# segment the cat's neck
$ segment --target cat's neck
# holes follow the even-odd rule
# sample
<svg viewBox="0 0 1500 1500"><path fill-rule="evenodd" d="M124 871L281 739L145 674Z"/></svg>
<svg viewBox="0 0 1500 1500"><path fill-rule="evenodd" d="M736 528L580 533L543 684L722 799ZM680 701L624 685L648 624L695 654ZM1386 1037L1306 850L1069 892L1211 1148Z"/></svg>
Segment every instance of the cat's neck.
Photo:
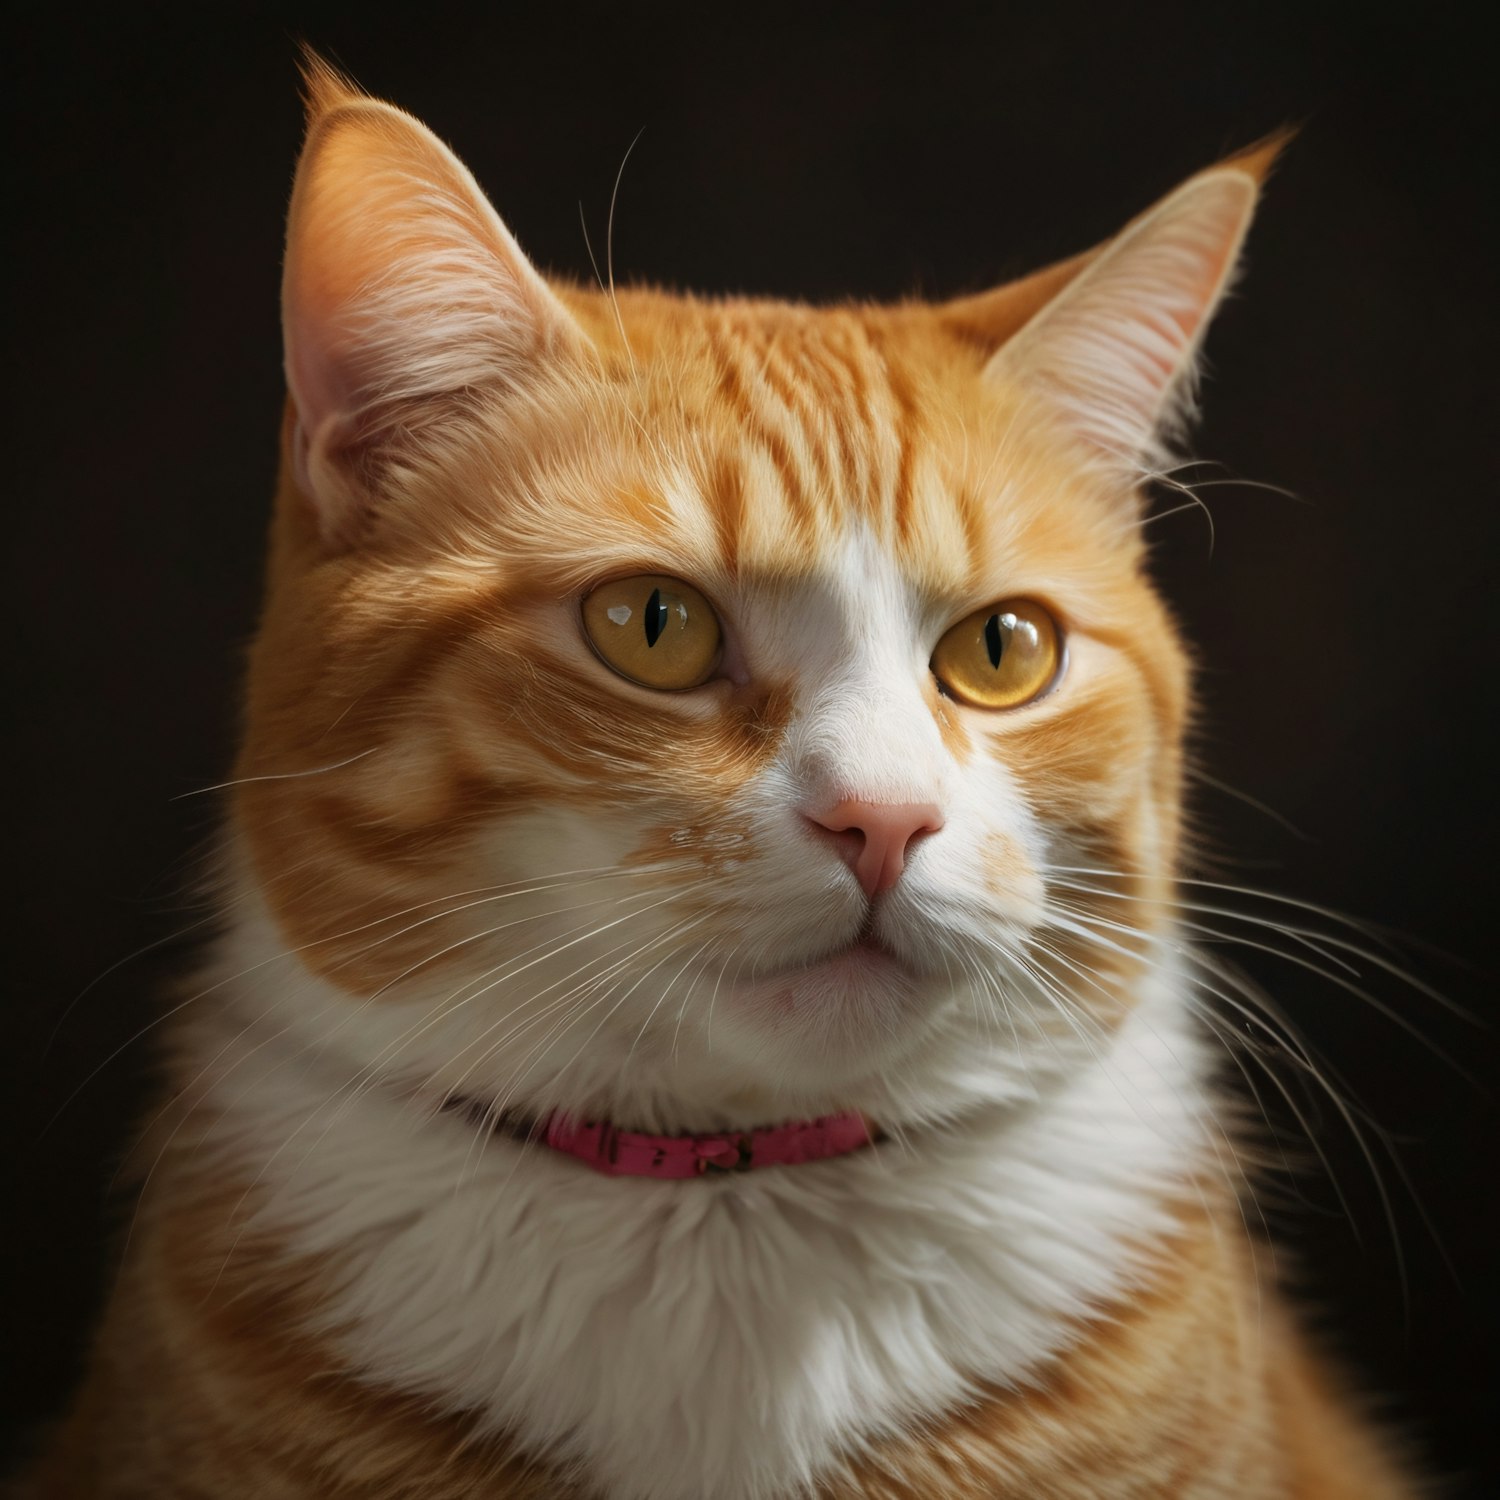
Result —
<svg viewBox="0 0 1500 1500"><path fill-rule="evenodd" d="M833 1161L690 1182L614 1179L445 1115L422 1115L396 1094L337 1070L287 1024L273 994L242 977L225 985L230 998L189 1034L190 1067L201 1074L193 1129L215 1149L202 1154L247 1185L232 1238L269 1243L306 1265L331 1259L341 1268L315 1321L340 1358L377 1385L405 1390L578 1459L623 1495L740 1500L795 1487L863 1433L953 1404L978 1382L1014 1385L1071 1342L1091 1316L1130 1289L1174 1232L1177 1209L1217 1169L1196 1044L1173 972L1148 975L1129 1017L1083 1069L1025 1103L977 1108Z"/></svg>

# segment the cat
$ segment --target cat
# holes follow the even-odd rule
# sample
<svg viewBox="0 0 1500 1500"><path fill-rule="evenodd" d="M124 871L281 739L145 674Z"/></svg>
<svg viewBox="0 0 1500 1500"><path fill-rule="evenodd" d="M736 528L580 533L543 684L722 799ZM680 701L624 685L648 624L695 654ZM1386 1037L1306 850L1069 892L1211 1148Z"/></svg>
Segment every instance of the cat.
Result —
<svg viewBox="0 0 1500 1500"><path fill-rule="evenodd" d="M28 1481L34 1497L532 1497L625 1500L1414 1496L1418 1481L1296 1329L1246 1228L1238 1159L1173 920L1191 678L1186 651L1144 568L1144 493L1191 414L1198 347L1229 282L1277 141L1200 172L1096 250L959 301L829 307L572 286L539 275L456 157L419 122L310 59L307 130L290 208L283 305L288 394L264 614L254 646L222 862L222 936L171 1012L167 1100L140 1150L139 1199L85 1384Z"/></svg>

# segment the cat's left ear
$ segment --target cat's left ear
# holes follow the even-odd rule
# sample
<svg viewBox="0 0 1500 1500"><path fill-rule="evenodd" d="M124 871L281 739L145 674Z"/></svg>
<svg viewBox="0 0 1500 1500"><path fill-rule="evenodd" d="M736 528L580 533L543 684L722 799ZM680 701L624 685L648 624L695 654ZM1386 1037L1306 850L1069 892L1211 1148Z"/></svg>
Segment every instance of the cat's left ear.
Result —
<svg viewBox="0 0 1500 1500"><path fill-rule="evenodd" d="M1286 138L1282 135L1194 176L1097 250L1054 269L1055 292L1044 280L1048 272L1027 280L1053 293L991 357L984 376L1044 393L1079 437L1135 473L1160 467L1174 438L1192 413L1197 356L1206 329L1230 282L1263 182Z"/></svg>

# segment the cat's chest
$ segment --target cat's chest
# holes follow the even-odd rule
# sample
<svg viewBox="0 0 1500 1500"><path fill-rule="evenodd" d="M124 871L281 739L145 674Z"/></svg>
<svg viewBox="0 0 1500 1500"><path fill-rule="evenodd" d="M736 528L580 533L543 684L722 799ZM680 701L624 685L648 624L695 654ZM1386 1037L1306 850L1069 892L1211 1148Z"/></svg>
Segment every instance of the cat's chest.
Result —
<svg viewBox="0 0 1500 1500"><path fill-rule="evenodd" d="M443 1411L473 1413L481 1426L581 1463L616 1494L666 1500L747 1499L806 1483L863 1439L949 1407L980 1381L1009 1386L1054 1355L1088 1314L1120 1293L1141 1270L1127 1249L1169 1229L1161 1195L1199 1162L1198 1124L1164 1009L1148 1007L1096 1070L1035 1106L913 1132L850 1158L688 1183L603 1178L573 1160L476 1133L458 1118L418 1120L381 1091L355 1092L330 1111L326 1081L264 1049L245 1065L266 1087L239 1085L215 1128L255 1169L256 1220L294 1253L339 1266L314 1319L321 1337L371 1385L422 1395Z"/></svg>

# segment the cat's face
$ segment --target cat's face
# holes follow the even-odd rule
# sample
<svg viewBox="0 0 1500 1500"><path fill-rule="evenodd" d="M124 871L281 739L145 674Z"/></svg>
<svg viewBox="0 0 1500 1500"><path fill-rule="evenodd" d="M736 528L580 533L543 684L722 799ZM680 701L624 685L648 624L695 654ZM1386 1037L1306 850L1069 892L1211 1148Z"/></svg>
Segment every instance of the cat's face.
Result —
<svg viewBox="0 0 1500 1500"><path fill-rule="evenodd" d="M548 289L451 159L415 122L321 80L293 207L287 297L290 408L269 602L253 668L236 819L267 907L325 1009L345 1005L338 1046L394 1085L533 1112L559 1107L636 1124L752 1123L855 1106L894 1121L1025 1088L1089 1050L1129 1004L1143 933L1155 929L1176 856L1187 669L1181 647L1143 572L1135 478L1230 266L1255 193L1251 169L1206 173L1101 253L988 297L942 307L834 308ZM983 702L998 656L1012 677Z"/></svg>

